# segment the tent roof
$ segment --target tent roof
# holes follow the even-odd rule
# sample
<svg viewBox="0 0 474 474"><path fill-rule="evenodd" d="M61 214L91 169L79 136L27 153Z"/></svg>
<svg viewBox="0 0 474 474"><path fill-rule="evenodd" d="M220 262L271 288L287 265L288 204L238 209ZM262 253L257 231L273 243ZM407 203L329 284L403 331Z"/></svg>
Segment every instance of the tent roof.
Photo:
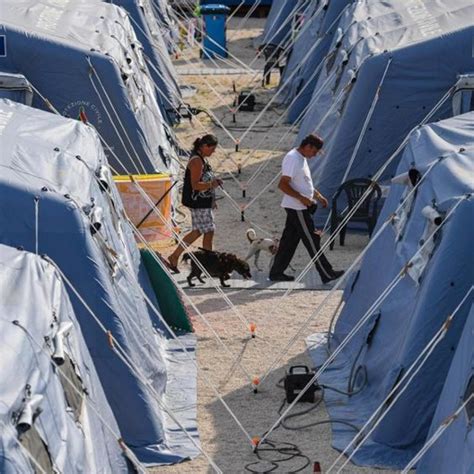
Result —
<svg viewBox="0 0 474 474"><path fill-rule="evenodd" d="M149 0L115 0L115 4L119 5L129 13L131 20L137 36L143 45L146 62L151 62L154 67L149 67L150 73L158 87L156 93L159 102L162 106L163 110L169 112L165 115L172 121L175 108L179 107L181 100L181 95L177 80L177 75L169 54L168 50L171 49L166 43L171 43L173 32L171 31L172 23L169 19L167 14L163 15L161 7L157 6L156 10L154 9ZM155 11L161 16L155 17Z"/></svg>
<svg viewBox="0 0 474 474"><path fill-rule="evenodd" d="M26 186L31 178L33 183L39 180L51 189L63 195L69 194L82 205L90 203L90 189L97 184L94 173L102 166L107 166L107 161L98 137L93 128L85 126L82 122L31 108L3 99L0 102L0 114L2 126L0 141L2 151L0 165L7 172L12 173L14 179Z"/></svg>
<svg viewBox="0 0 474 474"><path fill-rule="evenodd" d="M425 29L419 15L427 11L428 6L423 5L425 10L416 9L414 14L413 9L400 6L391 14L374 17L369 20L356 23L361 29L356 36L349 36L345 45L345 53L339 51L338 59L327 73L320 77L314 95L319 93L327 77L333 73L335 76L325 88L325 92L311 107L315 109L334 100L350 80L352 73L363 67L365 62L369 63L375 56L389 52L393 54L397 51L403 52L405 48L420 43L428 42L441 36L471 26L470 18L474 13L474 6L470 0L458 0L448 3L440 3L436 0L433 5L429 4L429 18ZM349 56L346 64L342 65L343 57ZM332 124L327 124L327 128L333 128ZM351 28L355 29L355 25Z"/></svg>

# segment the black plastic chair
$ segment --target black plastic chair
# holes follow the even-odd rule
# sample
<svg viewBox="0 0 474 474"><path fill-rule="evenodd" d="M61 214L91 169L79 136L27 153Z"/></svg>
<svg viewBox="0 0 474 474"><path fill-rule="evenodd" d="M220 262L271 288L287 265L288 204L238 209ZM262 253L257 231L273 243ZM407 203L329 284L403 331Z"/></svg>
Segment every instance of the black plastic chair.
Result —
<svg viewBox="0 0 474 474"><path fill-rule="evenodd" d="M367 191L371 187L370 192L348 221L354 222L367 223L369 237L371 236L376 224L378 213L378 203L382 194L380 186L373 180L362 178L350 180L344 183L339 187L332 200L331 221L331 234L333 234L339 225ZM346 197L347 203L346 208L339 213L337 205L339 197L343 191ZM347 223L340 231L339 237L341 246L344 246ZM334 239L330 245L330 249L333 250L334 244Z"/></svg>

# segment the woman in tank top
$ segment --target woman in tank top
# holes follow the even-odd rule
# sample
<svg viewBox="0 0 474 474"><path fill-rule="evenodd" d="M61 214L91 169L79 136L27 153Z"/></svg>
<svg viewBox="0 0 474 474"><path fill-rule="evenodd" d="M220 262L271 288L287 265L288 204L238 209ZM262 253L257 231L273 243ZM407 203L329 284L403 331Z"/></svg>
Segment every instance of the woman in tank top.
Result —
<svg viewBox="0 0 474 474"><path fill-rule="evenodd" d="M182 204L190 209L192 220L192 230L183 238L183 242L188 246L203 235L203 240L202 247L209 250L212 250L214 232L215 228L213 209L215 206L215 189L223 183L215 177L211 166L207 160L214 152L218 143L216 137L209 134L195 140L191 154L185 173L182 195ZM180 244L170 256L168 260L170 268L179 274L178 265L179 258L184 250L184 247Z"/></svg>

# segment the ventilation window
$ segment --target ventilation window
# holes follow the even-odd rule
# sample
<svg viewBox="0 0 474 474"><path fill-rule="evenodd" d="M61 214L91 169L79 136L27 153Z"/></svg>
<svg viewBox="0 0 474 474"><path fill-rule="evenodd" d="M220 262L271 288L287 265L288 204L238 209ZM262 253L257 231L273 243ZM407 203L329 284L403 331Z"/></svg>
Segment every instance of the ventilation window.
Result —
<svg viewBox="0 0 474 474"><path fill-rule="evenodd" d="M360 269L359 269L356 274L355 278L354 279L351 286L351 292L352 294L354 290L359 278L360 274Z"/></svg>
<svg viewBox="0 0 474 474"><path fill-rule="evenodd" d="M99 246L102 254L104 257L107 264L109 268L110 273L113 279L116 276L119 268L119 255L113 248L109 246L105 243L104 239L97 239L96 242Z"/></svg>
<svg viewBox="0 0 474 474"><path fill-rule="evenodd" d="M165 166L169 167L171 163L171 160L168 154L160 144L158 148L158 149L160 157Z"/></svg>
<svg viewBox="0 0 474 474"><path fill-rule="evenodd" d="M80 421L84 397L84 390L82 382L76 370L74 363L66 352L64 359L64 363L60 366L60 370L57 372L62 385L67 405L72 411L76 422Z"/></svg>
<svg viewBox="0 0 474 474"><path fill-rule="evenodd" d="M463 401L466 402L469 398L473 396L474 392L474 377L473 375L470 379L465 392ZM470 399L470 401L466 404L465 408L468 419L471 420L474 418L474 397Z"/></svg>
<svg viewBox="0 0 474 474"><path fill-rule="evenodd" d="M326 73L329 74L335 63L335 61L337 54L338 51L335 49L329 54L326 60L325 66L326 70Z"/></svg>
<svg viewBox="0 0 474 474"><path fill-rule="evenodd" d="M402 205L392 220L392 224L396 232L396 240L401 240L409 217L412 211L412 210L416 196L416 189L414 193L412 190L421 178L421 174L417 169L413 168L406 173L397 176L392 179L392 184L401 184L406 186L399 203ZM410 193L410 196L407 200L407 197Z"/></svg>
<svg viewBox="0 0 474 474"><path fill-rule="evenodd" d="M27 431L19 433L18 438L20 443L31 456L35 460L36 464L34 464L30 461L34 473L38 472L38 465L42 470L42 471L48 474L53 474L57 471L54 470L52 460L48 449L35 427L31 426Z"/></svg>
<svg viewBox="0 0 474 474"><path fill-rule="evenodd" d="M402 378L404 374L404 368L400 368L396 377L390 389L389 393L393 391ZM390 397L389 396L385 404L388 407L392 404L397 394L397 391L394 391Z"/></svg>
<svg viewBox="0 0 474 474"><path fill-rule="evenodd" d="M344 34L344 33L341 27L338 27L334 35L334 38L335 48L339 48L341 46Z"/></svg>
<svg viewBox="0 0 474 474"><path fill-rule="evenodd" d="M344 94L343 101L342 99L341 104L338 110L339 114L342 115L344 111L346 105L350 96L355 81L351 81L351 82L347 87L346 85L346 90Z"/></svg>
<svg viewBox="0 0 474 474"><path fill-rule="evenodd" d="M101 191L104 192L109 191L110 187L111 176L108 167L104 166L100 166L97 170L96 173L96 177L99 183Z"/></svg>
<svg viewBox="0 0 474 474"><path fill-rule="evenodd" d="M16 428L18 436L18 440L36 462L37 466L32 463L32 469L36 474L38 465L41 467L41 470L47 473L54 473L53 464L47 446L39 434L35 427L35 423L41 413L41 404L44 398L41 394L33 394L29 384L25 386L25 391L20 410L12 414L12 421Z"/></svg>
<svg viewBox="0 0 474 474"><path fill-rule="evenodd" d="M367 335L366 342L367 346L370 346L372 342L378 327L381 316L381 312L378 312L373 319L371 328Z"/></svg>
<svg viewBox="0 0 474 474"><path fill-rule="evenodd" d="M102 226L103 216L103 210L100 206L95 206L92 211L90 215L90 231L92 235L94 235L101 230Z"/></svg>
<svg viewBox="0 0 474 474"><path fill-rule="evenodd" d="M299 95L299 94L302 90L304 85L304 79L302 78L298 78L298 80L294 82L297 84L296 87L296 94Z"/></svg>
<svg viewBox="0 0 474 474"><path fill-rule="evenodd" d="M421 277L432 256L437 245L440 239L440 230L436 231L437 227L441 225L443 218L436 209L430 206L425 206L422 211L422 214L426 221L425 229L419 243L419 250L411 261L412 265L407 271L408 274L418 285L421 281Z"/></svg>

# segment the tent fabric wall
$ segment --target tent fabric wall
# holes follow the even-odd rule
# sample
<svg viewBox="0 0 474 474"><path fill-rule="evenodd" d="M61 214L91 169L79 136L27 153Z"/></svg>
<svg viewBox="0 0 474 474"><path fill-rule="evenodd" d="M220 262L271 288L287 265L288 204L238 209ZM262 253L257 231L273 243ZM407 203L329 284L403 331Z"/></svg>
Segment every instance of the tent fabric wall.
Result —
<svg viewBox="0 0 474 474"><path fill-rule="evenodd" d="M474 435L472 419L472 411L468 412L467 407L473 403L469 402L458 418L449 426L439 439L430 449L418 463L416 472L420 474L429 474L446 472L467 473L474 472ZM431 426L429 437L462 405L469 395L468 388L474 377L474 306L471 306L471 310L467 319L462 336L455 353Z"/></svg>
<svg viewBox="0 0 474 474"><path fill-rule="evenodd" d="M122 218L123 208L117 191L111 179L105 156L95 131L82 123L5 101L0 101L0 113L2 117L0 190L2 195L0 206L0 242L32 251L38 246L38 251L54 260L97 316L139 368L141 377L128 368L109 347L106 336L74 293L70 291L71 299L108 400L113 410L124 439L143 463L150 464L171 463L196 454L196 448L189 442L188 446L174 446L174 433L180 430L166 425L156 397L143 384L143 379L148 380L160 398L168 390L166 363L168 342L162 324L146 305L141 287L156 306L156 300L129 226ZM38 212L35 216L35 197L38 198ZM100 228L92 228L92 222L100 222Z"/></svg>
<svg viewBox="0 0 474 474"><path fill-rule="evenodd" d="M0 16L1 31L5 36L8 45L7 56L0 58L0 69L8 72L21 73L52 103L61 114L75 118L82 118L94 125L115 153L108 151L110 162L120 173L133 172L142 173L168 170L176 159L172 145L166 133L151 81L146 72L146 66L138 48L132 48L128 35L134 33L123 10L115 6L93 0L80 1L76 3L65 2L58 6L56 2L9 1L3 4ZM33 106L45 109L46 105L40 97L35 95ZM89 60L97 73L92 73Z"/></svg>
<svg viewBox="0 0 474 474"><path fill-rule="evenodd" d="M405 137L432 109L456 82L458 74L472 70L474 63L470 48L474 28L470 21L474 7L463 0L439 4L445 12L434 9L429 31L422 29L417 21L411 20L395 29L371 36L357 43L344 67L335 76L326 94L316 89L314 95L318 95L299 130L299 139L308 133L317 132L326 140L326 155L324 159L313 164L312 168L315 184L327 196L333 195L342 181L356 177L372 177L397 148ZM445 118L451 116L451 104L448 100L433 119ZM380 179L386 180L393 176L399 160L394 160ZM352 164L349 168L354 149L365 125L366 129ZM374 102L375 106L366 124L366 118ZM430 5L419 2L425 9Z"/></svg>
<svg viewBox="0 0 474 474"><path fill-rule="evenodd" d="M294 1L290 2L283 0L275 0L272 4L270 11L265 24L265 28L261 38L259 40L260 46L273 45L285 48L291 38L292 27L292 23L291 19L297 11L300 12L306 11L306 7L305 2L299 1Z"/></svg>
<svg viewBox="0 0 474 474"><path fill-rule="evenodd" d="M403 210L408 218L404 221L400 212L392 222L406 222L400 229L391 224L387 225L365 255L360 268L348 283L344 293L345 304L337 321L331 344L331 351L339 345L423 244L428 223L422 212L425 207L435 204L443 216L458 205L439 232L419 278L413 267L374 311L319 381L324 384L347 391L350 370L359 372L355 385L357 393L349 397L326 390L326 405L332 418L346 420L360 427L386 397L399 379L461 301L474 282L474 256L472 252L472 231L465 224L473 219L474 199L470 195L474 190L472 178L474 170L474 112L420 128L413 133L396 174L401 175L414 167L425 176L410 207ZM397 469L404 467L425 442L453 355L453 349L457 346L469 309L463 307L457 314L445 337L398 401L385 407L386 415L369 439L354 456L354 463ZM392 216L409 189L404 185L393 183L375 232ZM340 450L344 449L356 433L343 425L333 425L333 446ZM324 346L310 347L318 366L327 356ZM366 383L362 374L365 370Z"/></svg>
<svg viewBox="0 0 474 474"><path fill-rule="evenodd" d="M173 123L176 118L175 110L180 107L181 99L180 90L175 78L176 72L169 56L168 49L163 37L166 33L167 24L163 22L163 19L158 19L154 17L153 9L149 0L110 0L111 3L121 6L128 12L132 19L131 21L137 36L144 50L145 57L151 62L154 67L148 66L151 76L156 84L155 93L162 110L169 123Z"/></svg>
<svg viewBox="0 0 474 474"><path fill-rule="evenodd" d="M353 37L353 31L359 31L359 23L373 19L387 13L391 13L401 6L400 0L387 0L383 2L376 0L362 0L355 2L348 2L338 14L329 23L325 22L326 10L316 3L312 7L310 24L297 41L294 46L286 74L289 75L291 70L301 69L285 87L287 91L287 98L286 103L290 103L301 91L301 98L292 105L289 114L291 123L301 119L306 110L311 107L313 92L319 90L326 77L327 64L333 62L336 55L341 54L341 50L348 50L348 44ZM308 51L307 44L313 45L319 41L318 48L314 50L307 64L301 67L304 58ZM334 14L340 9L336 7ZM323 31L324 22L327 25Z"/></svg>
<svg viewBox="0 0 474 474"><path fill-rule="evenodd" d="M287 66L284 73L278 93L281 97L281 101L289 104L291 101L304 86L300 84L302 80L301 78L304 59L308 53L308 44L312 48L317 41L322 22L324 18L325 11L319 2L310 2L304 12L304 22L302 27L291 48ZM299 72L291 78L289 77L295 72L296 69Z"/></svg>
<svg viewBox="0 0 474 474"><path fill-rule="evenodd" d="M288 110L288 119L290 123L295 122L300 115L302 111L306 109L318 79L318 74L314 74L314 72L325 58L338 25L338 19L344 10L351 2L351 0L332 0L327 2L325 7L321 9L318 8L318 14L313 17L311 21L314 22L314 27L307 28L306 32L299 37L293 48L292 56L295 55L290 61L286 70L286 75L292 74L296 68L299 70L298 74L294 75L289 88L291 92L286 101L292 103ZM303 63L299 60L302 56L305 57L308 51L308 44L311 49L316 41L318 44L308 58ZM298 98L295 97L299 94Z"/></svg>
<svg viewBox="0 0 474 474"><path fill-rule="evenodd" d="M118 442L119 430L101 385L82 335L80 325L73 310L63 283L56 269L41 257L28 252L0 244L0 342L2 366L0 378L0 465L0 471L5 474L38 472L17 442L35 430L50 456L53 468L60 472L76 473L89 472L116 473L129 471ZM66 394L71 388L52 361L53 355L60 364L59 337L64 342L64 357L72 361L80 382L78 389L82 394L76 408ZM40 410L30 429L20 429L18 422L24 421L25 407L30 402L34 405L33 413ZM59 334L66 325L71 325L62 338ZM63 363L58 367L64 372L67 364Z"/></svg>

